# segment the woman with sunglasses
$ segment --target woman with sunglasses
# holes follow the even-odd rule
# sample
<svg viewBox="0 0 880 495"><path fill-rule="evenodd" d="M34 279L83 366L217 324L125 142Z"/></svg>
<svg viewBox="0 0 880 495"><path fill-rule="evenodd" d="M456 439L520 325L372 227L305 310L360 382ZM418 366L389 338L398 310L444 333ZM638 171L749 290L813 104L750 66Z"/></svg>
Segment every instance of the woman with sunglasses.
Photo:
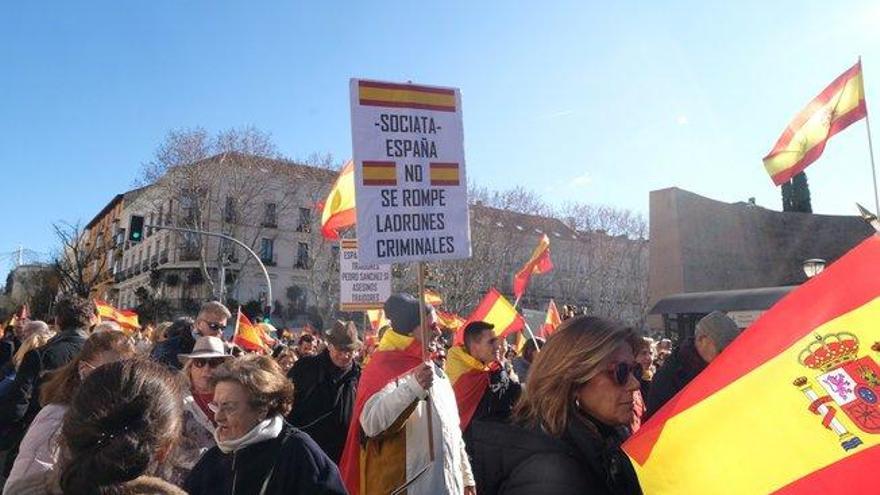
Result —
<svg viewBox="0 0 880 495"><path fill-rule="evenodd" d="M174 455L166 465L163 478L175 484L180 485L204 453L215 445L214 434L216 423L213 412L208 405L213 401L214 388L212 381L215 369L233 356L226 354L223 341L219 337L207 336L198 338L191 353L177 355L183 366L183 373L189 385L189 390L183 401L184 415L180 442Z"/></svg>
<svg viewBox="0 0 880 495"><path fill-rule="evenodd" d="M472 425L474 449L474 472L481 495L499 494L512 495L539 493L548 495L577 494L583 493L625 495L642 493L630 460L620 448L622 434L633 419L633 392L639 389L639 383L633 373L635 367L633 350L636 337L632 332L613 322L595 317L577 316L564 321L539 352L531 366L524 392L515 408L511 423L481 421Z"/></svg>

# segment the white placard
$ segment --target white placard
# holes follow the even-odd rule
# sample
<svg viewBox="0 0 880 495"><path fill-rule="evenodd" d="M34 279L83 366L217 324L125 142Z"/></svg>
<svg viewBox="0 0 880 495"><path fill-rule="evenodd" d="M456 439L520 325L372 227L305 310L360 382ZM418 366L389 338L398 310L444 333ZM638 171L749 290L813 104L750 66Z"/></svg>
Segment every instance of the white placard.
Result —
<svg viewBox="0 0 880 495"><path fill-rule="evenodd" d="M381 263L427 261L469 258L471 251L460 93L458 89L351 79L350 83L353 151L357 212L357 234L359 241L359 257L363 263Z"/></svg>
<svg viewBox="0 0 880 495"><path fill-rule="evenodd" d="M391 264L362 264L358 262L357 240L343 239L340 243L340 311L362 311L370 309L382 309L385 301L391 294Z"/></svg>

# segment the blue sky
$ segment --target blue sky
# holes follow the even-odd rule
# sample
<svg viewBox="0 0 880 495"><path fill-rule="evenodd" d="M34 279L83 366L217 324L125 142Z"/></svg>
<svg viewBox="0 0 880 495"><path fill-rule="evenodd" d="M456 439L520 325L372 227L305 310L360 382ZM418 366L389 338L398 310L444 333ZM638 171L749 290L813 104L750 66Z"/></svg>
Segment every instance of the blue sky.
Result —
<svg viewBox="0 0 880 495"><path fill-rule="evenodd" d="M347 79L355 77L455 86L462 88L468 174L478 182L498 190L523 184L556 203L572 200L609 204L647 214L648 191L675 185L726 202L755 197L760 205L780 209L779 193L763 170L761 160L791 118L828 83L863 56L869 112L879 109L880 83L880 5L875 2L686 2L389 2L188 2L157 0L149 2L3 2L0 10L0 165L6 186L0 201L0 270L5 269L3 255L22 245L38 252L52 251L52 221L87 221L115 194L129 188L139 169L169 129L201 125L211 131L250 124L272 134L282 152L293 157L328 151L340 159L351 155ZM873 205L865 127L861 121L833 139L822 158L808 170L816 213L851 214L853 200Z"/></svg>

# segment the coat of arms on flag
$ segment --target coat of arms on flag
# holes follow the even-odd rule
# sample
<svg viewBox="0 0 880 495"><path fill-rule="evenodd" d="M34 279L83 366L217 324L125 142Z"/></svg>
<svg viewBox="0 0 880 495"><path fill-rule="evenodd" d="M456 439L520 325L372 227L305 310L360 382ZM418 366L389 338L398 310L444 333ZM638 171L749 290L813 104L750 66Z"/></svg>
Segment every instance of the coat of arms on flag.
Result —
<svg viewBox="0 0 880 495"><path fill-rule="evenodd" d="M850 450L862 445L862 441L856 433L851 431L837 415L835 404L844 412L846 417L861 431L867 433L880 433L880 405L877 400L880 395L880 368L874 359L867 355L859 357L859 340L855 335L845 332L823 335L816 335L816 340L808 345L801 353L798 359L803 366L821 372L813 378L813 383L805 376L799 377L793 382L809 400L809 411L822 417L822 425L836 434L844 450ZM824 390L826 394L820 396L816 390Z"/></svg>

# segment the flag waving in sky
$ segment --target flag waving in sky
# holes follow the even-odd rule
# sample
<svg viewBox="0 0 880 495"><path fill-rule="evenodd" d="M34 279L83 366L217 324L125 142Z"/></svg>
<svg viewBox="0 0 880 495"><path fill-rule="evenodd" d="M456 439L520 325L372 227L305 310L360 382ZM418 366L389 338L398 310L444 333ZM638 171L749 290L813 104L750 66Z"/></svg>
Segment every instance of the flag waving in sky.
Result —
<svg viewBox="0 0 880 495"><path fill-rule="evenodd" d="M326 199L321 206L321 215L322 235L329 240L339 240L339 230L354 225L356 221L354 177L354 163L350 161L343 166Z"/></svg>
<svg viewBox="0 0 880 495"><path fill-rule="evenodd" d="M493 324L496 336L503 337L525 328L525 320L508 300L500 293L495 288L491 288L477 307L469 317L466 323L457 330L455 336L455 344L463 344L464 340L464 328L466 324L472 321L484 321Z"/></svg>
<svg viewBox="0 0 880 495"><path fill-rule="evenodd" d="M645 494L764 494L865 493L877 491L876 467L880 465L880 328L880 237L875 234L775 305L742 334L694 380L662 408L623 446L632 459Z"/></svg>
<svg viewBox="0 0 880 495"><path fill-rule="evenodd" d="M828 140L834 135L867 115L867 111L861 65L860 61L836 79L808 104L787 127L769 154L763 160L767 171L776 185L780 185L788 181L821 156Z"/></svg>
<svg viewBox="0 0 880 495"><path fill-rule="evenodd" d="M532 274L543 274L552 270L553 266L550 256L550 252L549 247L550 243L548 235L544 234L539 241L538 245L533 252L529 260L526 264L520 271L516 273L513 284L515 297L518 298L522 297L529 283Z"/></svg>

